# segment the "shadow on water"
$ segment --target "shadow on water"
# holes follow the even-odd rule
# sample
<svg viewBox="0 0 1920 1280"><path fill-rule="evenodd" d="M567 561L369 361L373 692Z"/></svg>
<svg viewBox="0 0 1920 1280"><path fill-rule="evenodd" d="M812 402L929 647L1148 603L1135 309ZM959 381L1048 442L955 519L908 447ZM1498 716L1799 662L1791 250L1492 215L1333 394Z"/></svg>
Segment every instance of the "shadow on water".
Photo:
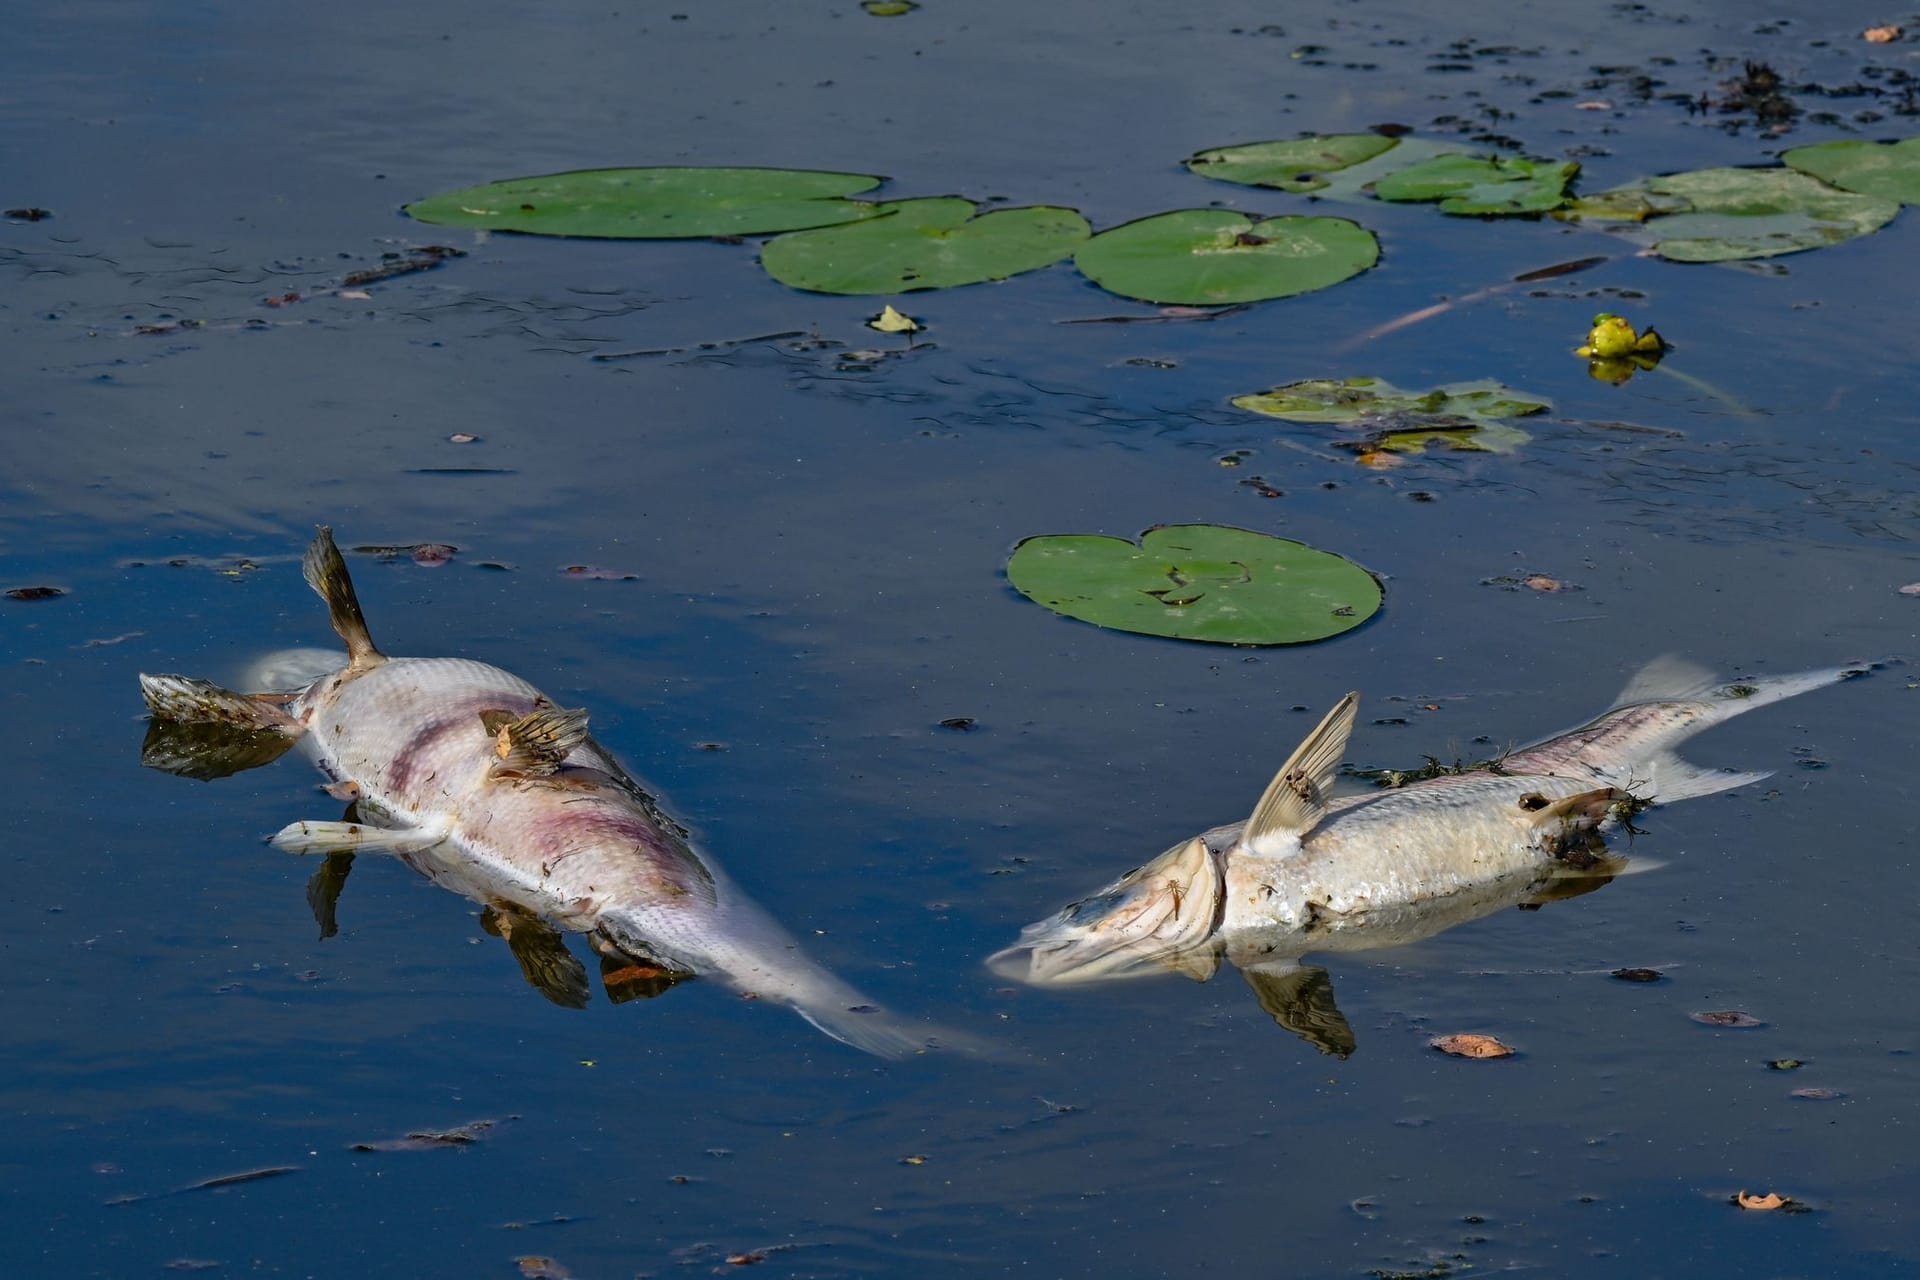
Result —
<svg viewBox="0 0 1920 1280"><path fill-rule="evenodd" d="M1261 215L1310 208L1302 198L1201 181L1177 162L1204 146L1386 124L1580 161L1590 189L1827 139L1913 134L1910 41L1864 42L1886 15L1843 5L1788 21L1723 4L1495 8L1015 5L998 1L884 17L752 3L701 11L199 7L168 18L114 3L48 9L0 49L17 137L5 205L53 215L0 221L0 321L12 361L0 471L3 584L65 594L0 601L0 679L14 835L3 850L4 1274L634 1275L752 1264L795 1275L1162 1274L1279 1267L1298 1275L1912 1274L1915 1177L1902 1136L1914 1083L1910 680L1901 671L1720 730L1714 757L1773 779L1662 813L1624 854L1660 867L1539 911L1504 910L1338 961L1338 1004L1310 965L1257 986L1144 981L1056 991L1005 982L981 964L1028 920L1247 801L1341 691L1370 691L1349 754L1368 767L1495 755L1665 651L1760 675L1913 652L1916 532L1912 210L1872 236L1749 271L1660 263L1552 221L1491 223L1368 204L1383 261L1341 288L1200 320L1114 302L1061 265L1004 283L896 299L929 326L914 345L865 328L880 300L799 294L767 280L750 245L545 240L426 230L395 213L409 199L500 176L623 163L792 164L890 174L885 191L1074 204L1098 226L1211 202ZM666 999L571 1008L593 975L532 917L455 901L398 867L284 859L259 838L339 801L289 796L290 760L197 786L139 766L138 671L188 671L228 683L266 648L324 641L292 549L326 521L379 545L452 550L355 562L394 652L470 655L523 673L575 707L819 959L883 1003L989 1031L1032 1059L870 1061L713 983L683 983ZM1367 628L1317 646L1247 651L1120 635L1055 617L1015 594L999 571L1019 538L1205 520L1334 548L1385 577L1387 606ZM1516 455L1439 451L1365 468L1324 429L1243 414L1229 400L1293 379L1365 374L1413 387L1491 376L1554 402ZM1607 385L1570 354L1601 309L1660 327L1670 369L1731 393L1750 414L1659 370ZM1731 94L1749 59L1778 67L1797 115ZM1462 1062L1427 1047L1456 1030L1498 1035L1516 1057ZM364 277L433 243L465 252L403 275ZM1813 1213L1743 1212L1740 1191L1787 1194ZM1604 264L1492 292L1539 268L1594 255ZM1760 1026L1704 1025L1689 1015L1736 1009Z"/></svg>

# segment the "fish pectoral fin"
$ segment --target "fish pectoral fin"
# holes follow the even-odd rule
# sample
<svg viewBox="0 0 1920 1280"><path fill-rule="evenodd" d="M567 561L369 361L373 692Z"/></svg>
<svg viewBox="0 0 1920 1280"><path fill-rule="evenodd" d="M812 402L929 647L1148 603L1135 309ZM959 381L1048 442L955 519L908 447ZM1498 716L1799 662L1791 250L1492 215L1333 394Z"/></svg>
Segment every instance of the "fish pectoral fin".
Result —
<svg viewBox="0 0 1920 1280"><path fill-rule="evenodd" d="M419 852L441 843L446 837L440 833L429 833L417 828L384 828L355 822L335 821L299 821L288 825L269 839L269 843L287 852L298 854L380 853L402 855Z"/></svg>
<svg viewBox="0 0 1920 1280"><path fill-rule="evenodd" d="M1283 764L1256 805L1242 833L1241 842L1255 853L1272 855L1284 852L1286 842L1297 842L1320 823L1326 813L1332 781L1343 758L1356 716L1358 692L1350 692L1336 705Z"/></svg>
<svg viewBox="0 0 1920 1280"><path fill-rule="evenodd" d="M547 709L512 718L510 713L494 710L480 712L483 725L495 735L494 752L498 758L491 770L496 776L537 777L552 775L573 751L588 738L588 713L583 709Z"/></svg>
<svg viewBox="0 0 1920 1280"><path fill-rule="evenodd" d="M566 945L559 931L536 915L510 904L494 903L482 908L481 923L485 931L504 938L528 983L555 1005L576 1009L585 1008L590 1001L590 985L585 967Z"/></svg>
<svg viewBox="0 0 1920 1280"><path fill-rule="evenodd" d="M1244 967L1242 973L1263 1010L1280 1026L1314 1045L1321 1053L1345 1059L1355 1051L1358 1043L1349 1023L1336 1005L1330 974L1321 966L1288 964Z"/></svg>
<svg viewBox="0 0 1920 1280"><path fill-rule="evenodd" d="M1537 829L1550 832L1589 831L1597 827L1609 817L1616 805L1625 802L1631 804L1636 800L1631 792L1608 786L1568 796L1532 811L1532 823Z"/></svg>
<svg viewBox="0 0 1920 1280"><path fill-rule="evenodd" d="M349 649L349 674L357 674L387 661L371 639L347 566L333 539L330 526L320 526L304 557L303 574L306 582L326 603L333 628Z"/></svg>

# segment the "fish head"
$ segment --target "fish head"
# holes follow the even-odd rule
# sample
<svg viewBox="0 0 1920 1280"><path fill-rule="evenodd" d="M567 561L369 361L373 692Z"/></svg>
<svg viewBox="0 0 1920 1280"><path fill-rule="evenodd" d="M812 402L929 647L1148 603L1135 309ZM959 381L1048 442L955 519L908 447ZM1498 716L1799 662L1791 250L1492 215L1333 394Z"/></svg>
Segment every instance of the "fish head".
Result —
<svg viewBox="0 0 1920 1280"><path fill-rule="evenodd" d="M1224 905L1224 879L1216 856L1201 837L1194 836L1090 896L1070 904L1053 917L1027 926L1016 944L989 957L987 964L997 973L1036 985L1064 985L1172 970L1202 981L1211 976L1219 962L1218 929Z"/></svg>

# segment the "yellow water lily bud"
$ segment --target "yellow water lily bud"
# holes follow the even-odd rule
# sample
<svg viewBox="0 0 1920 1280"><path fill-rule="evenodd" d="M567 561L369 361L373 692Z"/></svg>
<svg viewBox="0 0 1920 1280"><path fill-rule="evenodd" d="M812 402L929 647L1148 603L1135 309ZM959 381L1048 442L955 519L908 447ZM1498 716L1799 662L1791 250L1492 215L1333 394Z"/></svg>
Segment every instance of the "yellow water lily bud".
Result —
<svg viewBox="0 0 1920 1280"><path fill-rule="evenodd" d="M1591 358L1612 359L1622 357L1634 350L1638 337L1631 323L1623 317L1609 313L1602 313L1595 316L1588 338L1588 346L1577 353Z"/></svg>

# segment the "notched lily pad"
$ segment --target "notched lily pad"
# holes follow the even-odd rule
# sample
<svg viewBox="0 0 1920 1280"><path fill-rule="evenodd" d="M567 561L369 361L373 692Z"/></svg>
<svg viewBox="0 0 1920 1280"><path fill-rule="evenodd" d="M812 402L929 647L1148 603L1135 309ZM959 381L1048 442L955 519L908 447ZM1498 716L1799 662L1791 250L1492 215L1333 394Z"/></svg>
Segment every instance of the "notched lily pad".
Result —
<svg viewBox="0 0 1920 1280"><path fill-rule="evenodd" d="M1319 191L1330 185L1326 176L1370 160L1396 148L1396 140L1375 133L1326 135L1242 144L1200 151L1183 162L1187 168L1200 176L1234 183L1297 192Z"/></svg>
<svg viewBox="0 0 1920 1280"><path fill-rule="evenodd" d="M576 171L506 180L439 194L405 206L406 213L423 222L546 235L611 238L693 238L763 234L847 223L874 216L875 206L843 198L876 187L883 179L875 176L825 171L718 167L638 167Z"/></svg>
<svg viewBox="0 0 1920 1280"><path fill-rule="evenodd" d="M1792 168L1724 168L1699 170L1657 177L1574 201L1564 216L1628 222L1615 231L1673 261L1721 262L1776 256L1834 244L1872 232L1892 220L1901 207L1899 200L1842 191Z"/></svg>
<svg viewBox="0 0 1920 1280"><path fill-rule="evenodd" d="M1511 215L1544 213L1565 204L1567 186L1579 171L1579 164L1520 156L1477 156L1457 153L1439 155L1375 181L1372 191L1381 199L1396 202L1438 201L1442 212L1457 215Z"/></svg>
<svg viewBox="0 0 1920 1280"><path fill-rule="evenodd" d="M1356 627L1380 608L1382 587L1371 573L1343 557L1290 540L1227 526L1179 525L1149 528L1138 543L1101 535L1045 535L1021 541L1006 568L1014 588L1052 611L1108 628L1167 637L1246 645L1294 644L1324 639Z"/></svg>
<svg viewBox="0 0 1920 1280"><path fill-rule="evenodd" d="M1257 221L1239 213L1214 209L1176 211L1136 220L1094 236L1076 255L1076 265L1090 280L1110 292L1148 302L1208 306L1259 301L1316 291L1353 277L1378 262L1378 244L1372 233L1348 219L1290 216Z"/></svg>
<svg viewBox="0 0 1920 1280"><path fill-rule="evenodd" d="M1530 434L1504 420L1538 414L1551 406L1548 399L1521 394L1491 379L1449 384L1423 392L1404 391L1379 378L1358 377L1343 379L1313 379L1277 386L1267 391L1233 398L1233 405L1267 416L1306 423L1333 423L1367 433L1362 440L1339 442L1341 447L1360 451L1363 462L1379 452L1412 453L1436 443L1455 449L1507 453L1529 440Z"/></svg>
<svg viewBox="0 0 1920 1280"><path fill-rule="evenodd" d="M1877 143L1861 140L1843 140L1790 149L1780 157L1786 165L1846 191L1920 205L1920 138L1909 138L1895 142Z"/></svg>
<svg viewBox="0 0 1920 1280"><path fill-rule="evenodd" d="M834 294L887 294L992 281L1050 265L1066 257L1092 233L1085 219L1074 210L1047 205L979 212L971 199L937 197L876 204L870 219L854 225L791 233L767 242L761 253L762 266L776 279L795 288Z"/></svg>

